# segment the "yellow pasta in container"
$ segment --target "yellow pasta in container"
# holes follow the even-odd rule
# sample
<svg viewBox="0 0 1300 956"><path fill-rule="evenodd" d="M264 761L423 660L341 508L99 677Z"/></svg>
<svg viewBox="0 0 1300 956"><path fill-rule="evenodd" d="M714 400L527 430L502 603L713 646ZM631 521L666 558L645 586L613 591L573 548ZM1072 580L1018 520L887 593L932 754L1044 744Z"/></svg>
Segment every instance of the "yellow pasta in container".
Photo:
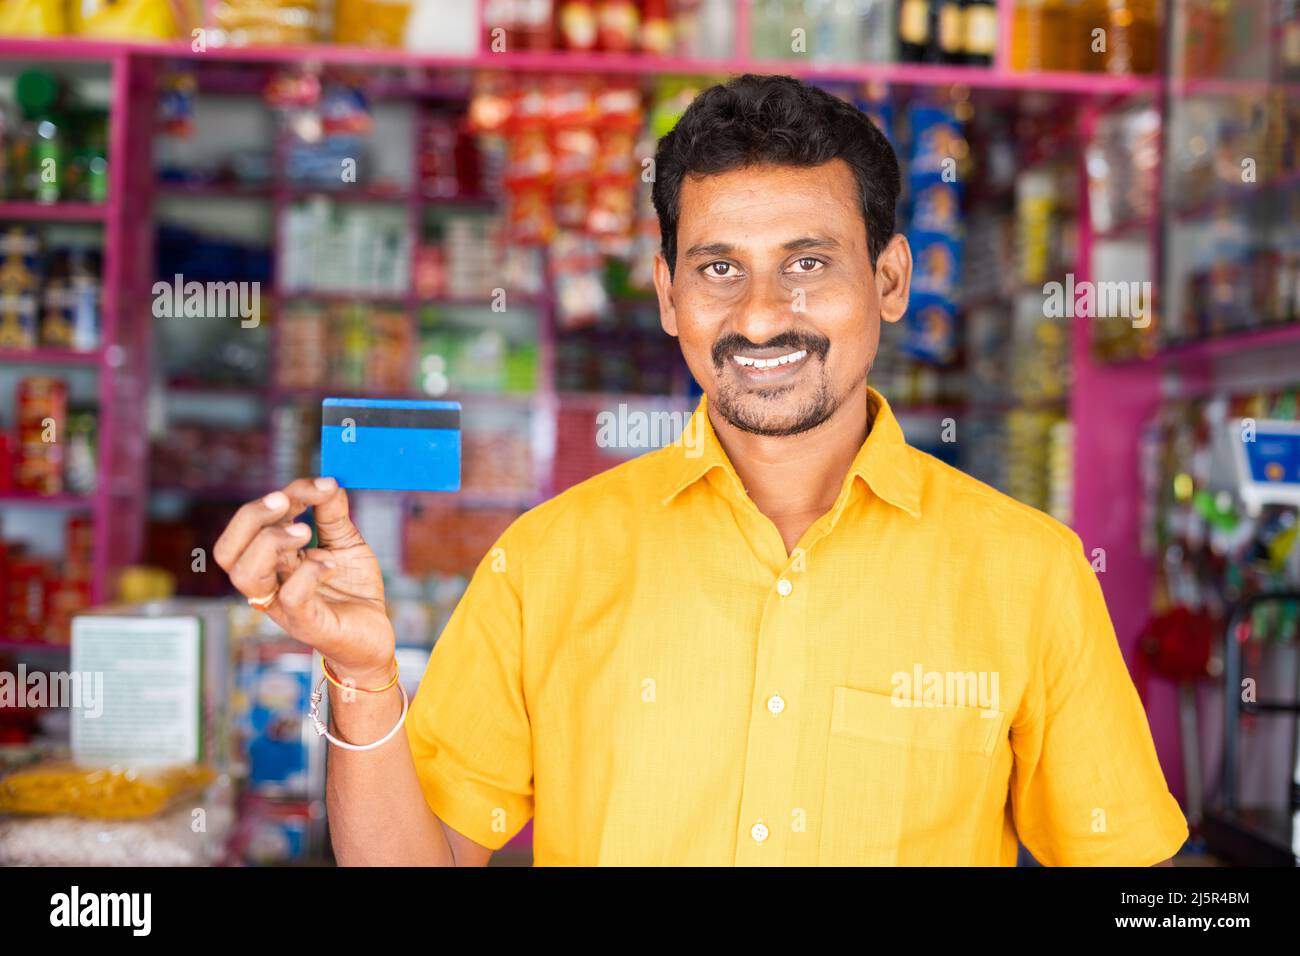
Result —
<svg viewBox="0 0 1300 956"><path fill-rule="evenodd" d="M63 762L41 764L16 771L0 779L0 814L41 815L68 815L90 819L142 819L163 812L179 800L199 793L215 779L215 772L206 766L194 765L147 769L87 768Z"/></svg>
<svg viewBox="0 0 1300 956"><path fill-rule="evenodd" d="M410 13L411 5L407 0L338 0L335 9L334 41L339 44L369 47L399 47L403 45L405 25Z"/></svg>

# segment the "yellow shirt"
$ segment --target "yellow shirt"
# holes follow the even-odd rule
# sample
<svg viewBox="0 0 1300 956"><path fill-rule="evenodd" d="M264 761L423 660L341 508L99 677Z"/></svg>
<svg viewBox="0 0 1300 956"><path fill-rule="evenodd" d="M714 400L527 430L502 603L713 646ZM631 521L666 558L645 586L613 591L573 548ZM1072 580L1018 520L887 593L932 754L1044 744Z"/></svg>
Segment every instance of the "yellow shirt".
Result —
<svg viewBox="0 0 1300 956"><path fill-rule="evenodd" d="M1095 575L1073 531L907 445L888 404L872 390L874 421L834 504L788 555L776 527L752 503L708 422L702 399L681 442L643 455L570 489L517 519L484 558L434 650L405 724L424 795L440 819L478 843L497 850L533 816L535 863L542 865L1015 865L1018 838L1046 865L1149 865L1172 856L1189 834L1184 818L1163 780L1145 715L1122 658Z"/></svg>

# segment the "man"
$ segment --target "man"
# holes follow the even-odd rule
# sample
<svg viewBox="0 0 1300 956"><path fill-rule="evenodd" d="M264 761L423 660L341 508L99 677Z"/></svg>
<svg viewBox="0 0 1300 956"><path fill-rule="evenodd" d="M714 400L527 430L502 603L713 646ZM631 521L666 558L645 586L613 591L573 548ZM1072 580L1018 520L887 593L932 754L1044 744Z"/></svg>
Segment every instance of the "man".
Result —
<svg viewBox="0 0 1300 956"><path fill-rule="evenodd" d="M908 446L886 401L866 384L882 323L905 314L912 264L907 240L893 232L899 168L885 137L849 104L788 78L745 76L702 93L658 146L654 198L663 236L654 271L662 321L705 393L682 441L607 471L520 517L484 559L436 646L405 724L407 734L368 752L331 752L328 803L336 855L343 864L482 864L533 816L537 864L1015 864L1019 839L1046 865L1151 865L1173 856L1188 830L1164 780L1096 580L1072 531ZM335 734L354 745L381 740L401 716L401 699L391 682L393 646L378 563L348 519L346 494L329 479L302 480L242 508L217 545L216 560L290 634L322 652L341 683L366 691L331 697ZM292 517L314 506L321 548L302 550L311 531Z"/></svg>

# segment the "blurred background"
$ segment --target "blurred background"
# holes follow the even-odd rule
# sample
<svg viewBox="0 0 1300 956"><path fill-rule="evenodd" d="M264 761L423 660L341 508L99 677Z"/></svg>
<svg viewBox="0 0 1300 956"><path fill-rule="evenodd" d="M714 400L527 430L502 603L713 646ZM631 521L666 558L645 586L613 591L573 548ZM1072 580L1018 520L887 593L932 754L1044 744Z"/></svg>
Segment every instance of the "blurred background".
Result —
<svg viewBox="0 0 1300 956"><path fill-rule="evenodd" d="M521 511L643 450L597 443L597 415L689 411L699 397L674 341L661 332L649 275L660 235L649 199L654 144L699 90L742 71L802 76L859 106L887 133L905 167L898 223L915 253L912 305L904 323L885 329L871 381L893 404L910 442L1075 528L1100 578L1169 782L1193 825L1180 864L1294 864L1300 852L1296 630L1300 612L1300 2L1292 0L227 0L0 0L0 773L0 863L318 864L330 861L322 794L326 752L302 718L320 666L233 594L209 549L236 506L298 476L317 474L321 399L329 395L452 399L464 403L463 491L452 495L357 493L353 513L384 566L405 683L413 691L438 633L491 542ZM36 675L100 674L102 715L35 696ZM530 861L528 827L494 862Z"/></svg>

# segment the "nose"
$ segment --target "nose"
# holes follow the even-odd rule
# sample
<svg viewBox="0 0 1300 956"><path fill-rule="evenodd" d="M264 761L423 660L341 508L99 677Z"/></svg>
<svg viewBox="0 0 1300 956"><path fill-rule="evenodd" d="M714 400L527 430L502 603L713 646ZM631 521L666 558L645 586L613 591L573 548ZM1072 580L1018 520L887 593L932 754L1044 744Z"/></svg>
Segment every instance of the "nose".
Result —
<svg viewBox="0 0 1300 956"><path fill-rule="evenodd" d="M794 323L796 290L792 290L774 277L754 278L749 284L747 294L737 303L732 325L734 331L756 345L760 345L782 332L789 330Z"/></svg>

